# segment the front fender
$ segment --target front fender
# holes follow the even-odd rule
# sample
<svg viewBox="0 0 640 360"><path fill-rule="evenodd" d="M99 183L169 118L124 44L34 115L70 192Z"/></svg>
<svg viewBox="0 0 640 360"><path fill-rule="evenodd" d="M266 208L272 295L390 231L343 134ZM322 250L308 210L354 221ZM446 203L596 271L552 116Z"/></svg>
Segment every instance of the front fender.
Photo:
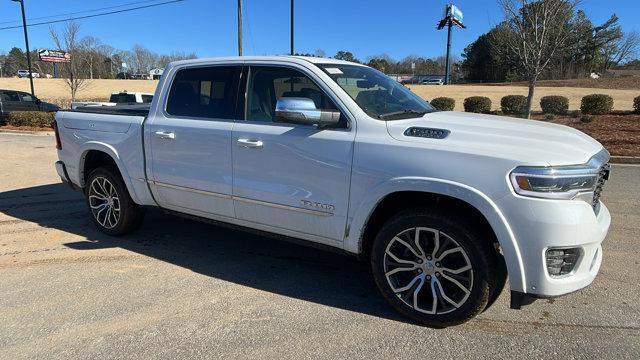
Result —
<svg viewBox="0 0 640 360"><path fill-rule="evenodd" d="M140 203L135 191L128 172L122 161L122 160L117 151L113 146L99 141L89 141L82 144L78 152L80 156L77 162L79 166L76 171L78 183L81 187L85 187L84 180L84 176L83 172L86 156L89 151L100 151L109 155L114 161L120 173L130 195L132 199L135 203Z"/></svg>
<svg viewBox="0 0 640 360"><path fill-rule="evenodd" d="M449 196L465 202L477 209L486 219L492 228L501 247L508 270L511 289L517 291L526 291L522 257L513 232L501 211L492 199L477 189L464 184L440 179L415 177L402 177L392 179L379 185L368 192L366 197L357 207L350 222L350 232L344 243L344 250L354 253L361 253L363 241L362 236L367 222L378 204L387 196L393 193L403 191L417 191Z"/></svg>

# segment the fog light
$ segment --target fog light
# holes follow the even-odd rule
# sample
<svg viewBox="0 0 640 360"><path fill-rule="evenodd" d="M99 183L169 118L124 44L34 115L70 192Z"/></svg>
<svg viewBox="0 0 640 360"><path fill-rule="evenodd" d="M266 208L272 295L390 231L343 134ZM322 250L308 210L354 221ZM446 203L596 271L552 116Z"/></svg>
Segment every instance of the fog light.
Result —
<svg viewBox="0 0 640 360"><path fill-rule="evenodd" d="M546 250L546 263L549 275L552 277L560 277L571 273L575 267L579 259L581 253L580 248L567 248L561 249L555 248L551 248Z"/></svg>

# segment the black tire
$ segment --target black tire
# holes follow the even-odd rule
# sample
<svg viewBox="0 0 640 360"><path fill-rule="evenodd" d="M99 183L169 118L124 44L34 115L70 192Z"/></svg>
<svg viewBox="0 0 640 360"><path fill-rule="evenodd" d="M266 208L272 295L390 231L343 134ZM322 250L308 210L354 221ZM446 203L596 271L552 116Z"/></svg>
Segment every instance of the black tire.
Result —
<svg viewBox="0 0 640 360"><path fill-rule="evenodd" d="M376 283L383 297L400 313L419 323L438 328L461 324L471 319L483 311L495 293L499 283L495 267L496 256L488 240L483 238L481 231L474 230L468 221L450 212L436 212L425 209L415 209L400 213L388 220L376 236L371 250L371 268ZM411 237L414 233L413 252L405 246ZM471 268L456 274L447 270L457 271L470 267ZM403 270L393 273L394 266ZM394 255L395 259L386 252L387 248ZM396 282L395 292L391 282ZM414 246L416 238L420 246ZM412 285L407 291L400 290ZM404 243L398 241L400 237Z"/></svg>
<svg viewBox="0 0 640 360"><path fill-rule="evenodd" d="M87 180L85 188L85 193L86 203L92 220L99 230L111 236L120 236L131 232L140 226L144 216L144 209L133 202L124 183L118 170L113 166L104 166L96 169L91 172ZM109 193L113 196L107 196L112 200L101 200L101 193ZM111 214L116 214L116 208L119 216L113 215L106 219L109 210L111 210ZM100 204L108 204L103 206Z"/></svg>

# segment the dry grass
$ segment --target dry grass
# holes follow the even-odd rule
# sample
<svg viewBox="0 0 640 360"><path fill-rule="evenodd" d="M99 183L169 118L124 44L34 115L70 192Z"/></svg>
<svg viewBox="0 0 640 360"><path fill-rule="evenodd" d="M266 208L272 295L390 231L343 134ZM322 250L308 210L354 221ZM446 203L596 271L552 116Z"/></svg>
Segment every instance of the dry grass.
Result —
<svg viewBox="0 0 640 360"><path fill-rule="evenodd" d="M537 82L537 85L543 87L570 87L587 88L610 89L619 89L636 90L640 89L640 77L630 77L618 77L594 79L588 78L557 80L542 80ZM512 83L487 83L486 86L527 86L526 82L514 82Z"/></svg>
<svg viewBox="0 0 640 360"><path fill-rule="evenodd" d="M492 102L492 110L500 110L500 100L503 96L510 95L527 95L527 88L524 86L503 86L481 85L451 85L447 86L419 85L410 85L409 88L420 96L428 100L441 96L454 98L456 102L455 111L463 111L463 102L465 98L472 96L485 96L490 98ZM608 94L614 98L614 110L633 110L633 98L640 95L640 89L635 90L623 89L606 89L563 87L537 87L535 92L534 101L534 110L540 111L540 98L547 95L560 95L569 98L569 106L570 110L578 110L580 107L581 98L586 95L597 93Z"/></svg>
<svg viewBox="0 0 640 360"><path fill-rule="evenodd" d="M112 92L125 90L135 92L145 92L154 93L158 82L157 80L128 80L101 79L97 80L87 80L87 86L78 93L78 100L106 101ZM70 101L70 93L67 86L62 79L34 79L34 88L37 97L43 100L61 105L63 107L69 107ZM25 78L0 78L0 89L9 89L26 91L30 91L29 79Z"/></svg>
<svg viewBox="0 0 640 360"><path fill-rule="evenodd" d="M499 110L501 98L506 95L516 94L527 95L526 86L464 85L436 86L420 85L409 85L411 89L422 97L429 100L436 97L443 96L454 98L456 102L456 110L463 111L463 99L470 96L482 95L491 98L494 110ZM633 98L640 95L640 86L634 90L626 89L601 89L585 87L545 87L537 87L533 110L540 110L539 101L542 96L549 95L561 95L570 98L570 110L579 109L581 98L586 95L596 93L610 94L615 100L614 110L632 110ZM141 92L154 92L158 82L154 80L89 80L88 86L78 94L78 100L106 101L112 92L123 90ZM34 79L34 85L37 96L43 100L59 104L64 107L68 107L70 100L69 91L62 79ZM0 78L0 89L11 89L29 91L29 79L9 78ZM583 80L574 80L579 82Z"/></svg>

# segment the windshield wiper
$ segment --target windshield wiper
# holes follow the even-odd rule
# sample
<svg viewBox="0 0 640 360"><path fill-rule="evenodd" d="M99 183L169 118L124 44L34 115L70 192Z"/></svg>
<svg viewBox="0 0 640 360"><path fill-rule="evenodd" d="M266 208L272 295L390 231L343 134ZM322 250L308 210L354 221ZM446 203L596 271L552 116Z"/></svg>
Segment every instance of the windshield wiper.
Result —
<svg viewBox="0 0 640 360"><path fill-rule="evenodd" d="M419 111L411 109L403 109L403 110L386 113L378 115L379 120L380 119L388 119L388 118L400 115L414 115L421 116L427 113L427 111Z"/></svg>

